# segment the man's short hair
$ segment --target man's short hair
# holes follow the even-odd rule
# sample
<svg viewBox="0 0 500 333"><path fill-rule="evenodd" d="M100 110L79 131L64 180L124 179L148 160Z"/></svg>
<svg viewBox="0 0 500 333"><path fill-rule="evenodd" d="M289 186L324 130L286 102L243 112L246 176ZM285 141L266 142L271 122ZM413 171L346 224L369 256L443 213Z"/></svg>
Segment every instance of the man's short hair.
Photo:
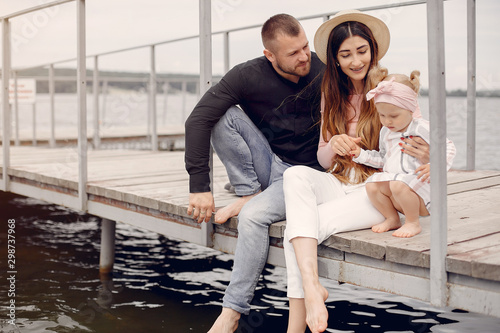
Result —
<svg viewBox="0 0 500 333"><path fill-rule="evenodd" d="M263 44L265 48L272 51L272 43L276 38L279 33L289 36L294 37L298 36L302 28L298 20L294 17L290 15L286 14L277 14L268 19L264 24L261 31L261 35Z"/></svg>

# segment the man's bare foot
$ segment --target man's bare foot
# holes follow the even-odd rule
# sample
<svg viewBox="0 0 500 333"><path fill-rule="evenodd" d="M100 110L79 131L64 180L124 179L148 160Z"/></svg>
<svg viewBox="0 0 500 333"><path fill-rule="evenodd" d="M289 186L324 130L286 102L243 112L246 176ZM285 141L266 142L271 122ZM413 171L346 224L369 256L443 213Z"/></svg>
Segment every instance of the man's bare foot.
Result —
<svg viewBox="0 0 500 333"><path fill-rule="evenodd" d="M328 297L328 292L319 282L307 287L304 286L304 290L306 313L306 322L308 326L312 333L324 332L328 326L328 312L326 307L325 302Z"/></svg>
<svg viewBox="0 0 500 333"><path fill-rule="evenodd" d="M207 333L232 333L236 331L241 314L233 309L227 308L223 308L220 315L216 320L211 328Z"/></svg>
<svg viewBox="0 0 500 333"><path fill-rule="evenodd" d="M396 237L407 238L413 237L421 232L421 227L419 221L414 222L406 221L405 221L404 225L395 231L392 235Z"/></svg>
<svg viewBox="0 0 500 333"><path fill-rule="evenodd" d="M401 222L398 215L398 217L396 218L388 218L383 222L372 226L372 231L378 233L382 233L391 230L397 229L401 227Z"/></svg>
<svg viewBox="0 0 500 333"><path fill-rule="evenodd" d="M247 196L243 196L239 198L234 202L218 210L215 215L215 222L219 224L222 224L232 217L237 216L240 212L243 206L252 198L257 195L260 191L258 193L251 195Z"/></svg>

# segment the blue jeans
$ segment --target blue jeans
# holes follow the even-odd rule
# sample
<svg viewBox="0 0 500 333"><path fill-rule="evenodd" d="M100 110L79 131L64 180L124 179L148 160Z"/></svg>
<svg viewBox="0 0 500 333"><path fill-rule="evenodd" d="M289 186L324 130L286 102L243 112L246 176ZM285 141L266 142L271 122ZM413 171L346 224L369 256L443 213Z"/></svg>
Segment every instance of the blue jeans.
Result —
<svg viewBox="0 0 500 333"><path fill-rule="evenodd" d="M238 216L238 238L230 282L223 299L223 307L230 308L242 314L248 314L250 310L250 304L259 278L267 260L269 248L269 226L274 223L285 219L285 207L283 189L283 172L292 165L284 162L272 152L268 142L262 133L242 110L236 107L231 107L219 121L212 131L212 144L214 149L226 168L230 182L235 188L236 194L240 196L249 195L263 191L245 204Z"/></svg>

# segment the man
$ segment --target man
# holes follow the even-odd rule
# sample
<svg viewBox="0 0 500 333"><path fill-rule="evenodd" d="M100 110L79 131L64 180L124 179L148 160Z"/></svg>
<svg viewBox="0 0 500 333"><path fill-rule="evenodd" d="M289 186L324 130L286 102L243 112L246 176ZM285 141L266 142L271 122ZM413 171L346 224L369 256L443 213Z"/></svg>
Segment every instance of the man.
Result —
<svg viewBox="0 0 500 333"><path fill-rule="evenodd" d="M199 222L209 222L215 209L214 199L210 191L209 170L209 158L210 138L217 154L225 166L232 186L239 197L234 203L218 210L215 216L215 223L223 223L233 216L238 215L238 237L231 280L223 299L223 310L209 332L235 332L241 314L248 314L256 285L267 259L269 247L269 225L285 219L285 208L282 184L282 173L292 165L307 165L320 169L316 156L317 145L319 141L320 97L320 85L325 65L310 51L308 40L300 23L290 15L281 14L271 17L263 26L261 31L265 55L236 66L227 73L218 84L208 90L196 106L186 122L186 168L190 176L190 193L188 213Z"/></svg>

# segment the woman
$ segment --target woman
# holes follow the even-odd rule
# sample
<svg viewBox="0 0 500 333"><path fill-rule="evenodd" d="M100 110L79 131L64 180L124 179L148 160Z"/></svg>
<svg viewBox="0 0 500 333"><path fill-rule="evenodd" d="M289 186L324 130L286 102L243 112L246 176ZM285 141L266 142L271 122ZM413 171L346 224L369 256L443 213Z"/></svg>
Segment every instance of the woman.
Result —
<svg viewBox="0 0 500 333"><path fill-rule="evenodd" d="M373 101L367 101L365 95L371 88L366 79L368 71L377 64L387 51L390 39L389 29L381 20L355 10L341 11L321 26L316 33L314 43L319 58L327 65L322 84L322 113L321 136L318 149L318 161L329 172L322 172L303 166L290 167L284 174L284 187L287 222L284 244L288 279L288 293L290 308L288 332L304 332L307 324L313 333L326 331L328 312L324 303L328 296L328 291L318 282L317 245L335 233L345 231L367 228L384 221L384 217L372 205L365 192L364 181L377 170L370 167L353 163L350 153L358 145L367 150L378 149L378 141L381 125ZM411 143L406 152L427 163L429 158L428 145L421 141L408 139L406 143Z"/></svg>

